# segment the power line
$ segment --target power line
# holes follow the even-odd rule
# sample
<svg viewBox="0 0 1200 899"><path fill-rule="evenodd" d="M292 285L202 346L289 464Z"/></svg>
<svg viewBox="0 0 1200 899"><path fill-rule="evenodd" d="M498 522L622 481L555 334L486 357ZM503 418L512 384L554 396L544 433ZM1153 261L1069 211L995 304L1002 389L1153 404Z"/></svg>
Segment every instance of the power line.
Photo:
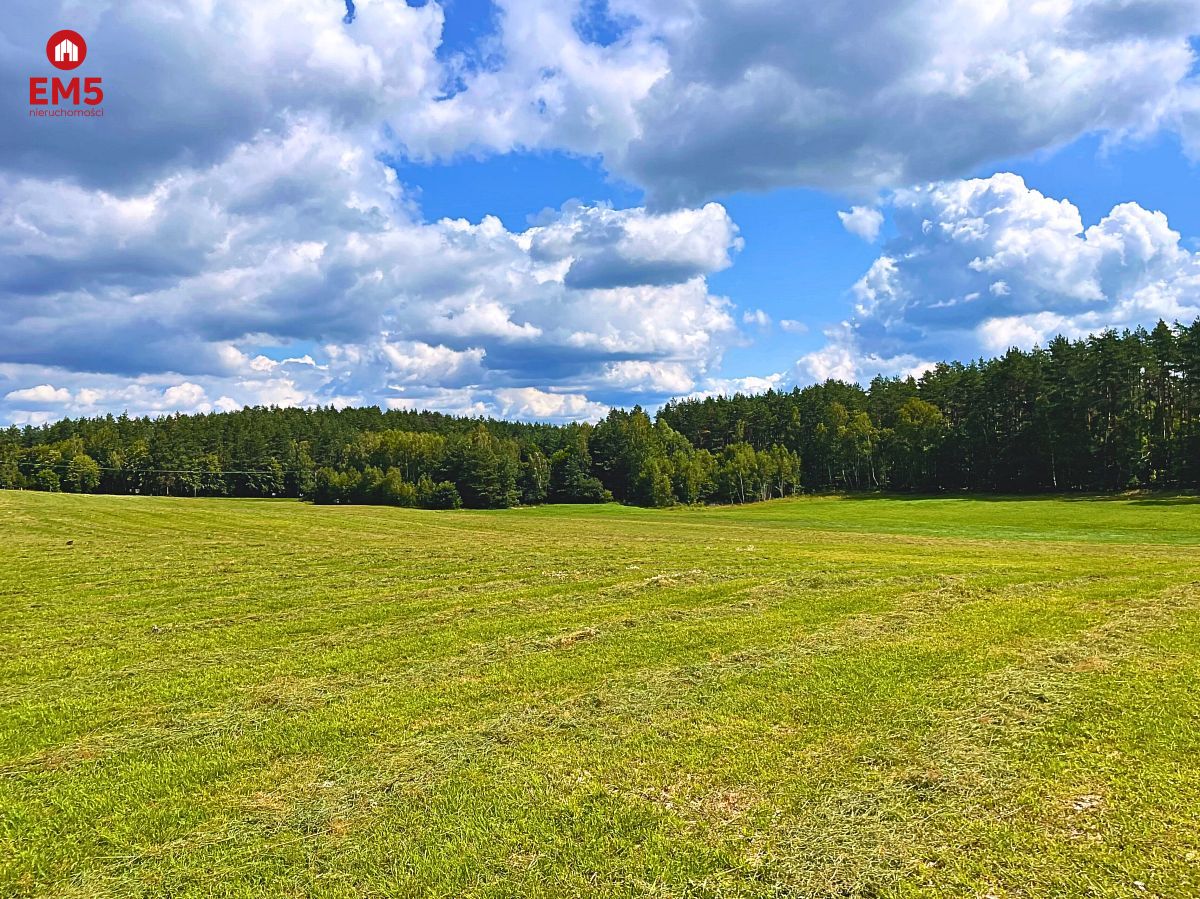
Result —
<svg viewBox="0 0 1200 899"><path fill-rule="evenodd" d="M170 469L117 467L96 465L97 470L111 472L126 472L134 474L189 474L226 475L234 474L247 475L272 475L280 473L304 473L311 469L282 468L277 469L255 470L207 469ZM72 462L40 463L33 461L18 461L13 464L19 467L24 466L31 467L36 470L54 469L61 468L69 469Z"/></svg>

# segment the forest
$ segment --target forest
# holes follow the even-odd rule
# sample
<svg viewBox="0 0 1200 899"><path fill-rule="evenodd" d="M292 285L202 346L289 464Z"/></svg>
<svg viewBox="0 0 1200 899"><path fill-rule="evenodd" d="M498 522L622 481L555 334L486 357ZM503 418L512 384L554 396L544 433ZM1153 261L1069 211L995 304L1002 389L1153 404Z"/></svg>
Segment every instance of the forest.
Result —
<svg viewBox="0 0 1200 899"><path fill-rule="evenodd" d="M619 502L650 507L710 502L745 503L807 491L1111 492L1129 489L1193 489L1200 484L1200 325L1159 324L1151 330L1109 331L1074 341L1059 337L1032 351L1012 350L995 359L938 364L919 378L876 378L867 386L835 381L779 392L675 400L652 417L640 408L613 411L597 424L554 425L465 418L407 410L255 407L236 412L156 417L106 416L0 430L0 488L126 494L303 498L318 503L374 503L427 508L499 508L546 503Z"/></svg>

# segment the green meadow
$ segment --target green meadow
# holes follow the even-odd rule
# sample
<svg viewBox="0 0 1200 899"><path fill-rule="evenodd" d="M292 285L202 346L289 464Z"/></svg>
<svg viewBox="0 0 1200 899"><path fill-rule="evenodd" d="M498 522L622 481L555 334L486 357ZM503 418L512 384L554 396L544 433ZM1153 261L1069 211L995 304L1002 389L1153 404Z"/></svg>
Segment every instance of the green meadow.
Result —
<svg viewBox="0 0 1200 899"><path fill-rule="evenodd" d="M293 502L88 496L0 491L0 897L995 897L1200 896L1200 501L1185 497L985 499L803 498L747 506L656 510L558 505L498 512L428 512L377 507L316 507Z"/></svg>

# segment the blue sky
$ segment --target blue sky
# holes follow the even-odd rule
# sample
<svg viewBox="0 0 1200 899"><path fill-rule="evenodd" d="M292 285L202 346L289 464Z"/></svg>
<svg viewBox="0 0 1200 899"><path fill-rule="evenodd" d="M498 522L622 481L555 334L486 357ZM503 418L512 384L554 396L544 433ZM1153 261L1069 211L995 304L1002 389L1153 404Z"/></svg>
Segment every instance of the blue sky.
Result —
<svg viewBox="0 0 1200 899"><path fill-rule="evenodd" d="M351 403L552 420L595 419L613 405L656 405L673 396L913 374L944 358L969 359L1047 340L1200 315L1200 41L1200 0L1013 2L1000 11L982 0L760 4L698 0L356 1L285 0L266 6L246 0L134 0L111 9L21 0L0 41L7 84L53 73L42 53L47 35L66 23L86 34L90 55L80 73L105 79L104 119L31 120L26 95L7 97L0 172L0 421L36 423L67 415L204 411L260 403Z"/></svg>

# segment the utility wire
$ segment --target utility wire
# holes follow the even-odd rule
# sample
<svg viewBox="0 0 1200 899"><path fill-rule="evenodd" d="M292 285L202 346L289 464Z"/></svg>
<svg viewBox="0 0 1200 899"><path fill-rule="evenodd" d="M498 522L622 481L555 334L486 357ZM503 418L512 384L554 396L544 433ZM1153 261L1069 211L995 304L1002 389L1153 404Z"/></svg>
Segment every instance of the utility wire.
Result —
<svg viewBox="0 0 1200 899"><path fill-rule="evenodd" d="M201 469L157 469L102 466L96 465L97 470L111 472L127 472L137 474L197 474L220 475L238 474L245 475L271 475L279 473L298 473L310 471L309 469L286 468L259 470ZM29 466L37 470L42 470L50 468L69 468L72 463L68 462L46 463L40 463L32 461L19 461L15 463L18 467Z"/></svg>

